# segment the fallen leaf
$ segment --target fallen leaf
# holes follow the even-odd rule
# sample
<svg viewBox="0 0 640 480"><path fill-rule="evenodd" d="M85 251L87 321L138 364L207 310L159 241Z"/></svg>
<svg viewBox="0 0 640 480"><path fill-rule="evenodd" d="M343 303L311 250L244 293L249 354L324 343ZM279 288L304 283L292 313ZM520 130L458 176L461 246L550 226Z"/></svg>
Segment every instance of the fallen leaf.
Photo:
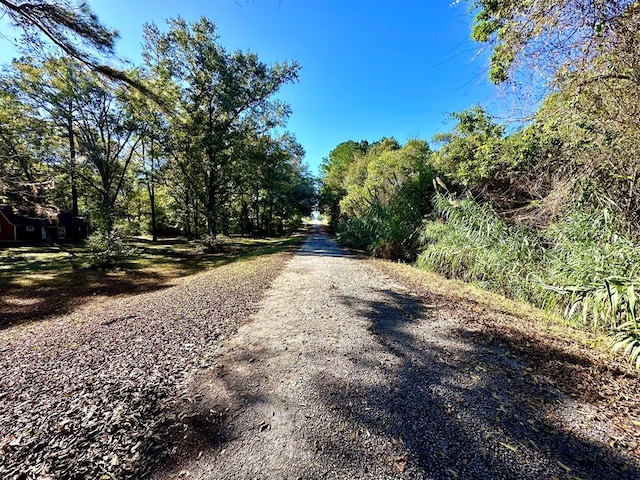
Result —
<svg viewBox="0 0 640 480"><path fill-rule="evenodd" d="M400 473L403 473L405 469L409 459L408 454L404 454L404 455L396 457L394 457L392 461L393 465L397 468Z"/></svg>
<svg viewBox="0 0 640 480"><path fill-rule="evenodd" d="M499 442L501 445L510 450L517 453L518 451L517 447L514 446L507 443L501 442Z"/></svg>

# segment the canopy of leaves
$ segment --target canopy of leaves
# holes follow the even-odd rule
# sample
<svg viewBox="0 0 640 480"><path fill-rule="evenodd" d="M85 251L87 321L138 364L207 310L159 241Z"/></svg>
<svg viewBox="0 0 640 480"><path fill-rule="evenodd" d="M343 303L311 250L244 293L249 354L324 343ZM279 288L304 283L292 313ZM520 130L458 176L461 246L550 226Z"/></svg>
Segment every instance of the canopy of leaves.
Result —
<svg viewBox="0 0 640 480"><path fill-rule="evenodd" d="M347 141L337 146L323 163L323 181L321 189L321 208L331 215L332 222L337 226L341 240L345 243L358 248L367 249L375 255L390 258L409 258L414 254L415 240L414 236L424 214L429 212L434 174L429 162L431 152L426 141L414 139L401 146L394 138L384 138L374 143Z"/></svg>
<svg viewBox="0 0 640 480"><path fill-rule="evenodd" d="M472 38L479 42L488 43L493 50L489 75L493 82L500 83L515 77L517 72L535 71L549 80L562 68L574 71L587 67L602 50L617 42L621 31L634 35L628 24L629 19L637 16L640 11L640 4L633 0L488 0L467 0L476 14L473 29Z"/></svg>
<svg viewBox="0 0 640 480"><path fill-rule="evenodd" d="M177 158L187 182L198 187L191 189L205 209L209 234L214 238L224 220L224 212L233 195L231 187L237 174L234 157L239 151L244 138L254 135L260 136L283 124L289 114L288 106L271 98L283 84L296 81L300 67L294 62L267 66L255 53L237 51L229 53L219 44L215 24L204 17L191 25L179 18L168 21L169 29L163 33L156 25L146 25L145 30L146 45L144 57L149 69L158 77L174 83L178 89L175 99L175 112L172 118L172 127L186 143L182 148L185 153Z"/></svg>

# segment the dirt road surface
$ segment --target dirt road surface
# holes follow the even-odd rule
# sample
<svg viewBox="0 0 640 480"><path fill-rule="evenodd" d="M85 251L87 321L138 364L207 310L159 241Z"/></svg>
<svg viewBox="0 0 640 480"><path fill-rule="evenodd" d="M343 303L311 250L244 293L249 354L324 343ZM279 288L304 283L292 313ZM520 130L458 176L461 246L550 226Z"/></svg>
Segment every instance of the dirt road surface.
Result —
<svg viewBox="0 0 640 480"><path fill-rule="evenodd" d="M194 407L207 422L193 427L197 435L162 469L156 472L156 478L241 479L448 479L640 479L640 460L611 441L613 425L590 404L574 399L546 380L527 375L528 363L497 344L460 333L462 318L454 318L424 297L390 278L368 263L339 249L328 236L316 230L275 280L257 312L224 346L211 370L193 375L188 382L194 397Z"/></svg>

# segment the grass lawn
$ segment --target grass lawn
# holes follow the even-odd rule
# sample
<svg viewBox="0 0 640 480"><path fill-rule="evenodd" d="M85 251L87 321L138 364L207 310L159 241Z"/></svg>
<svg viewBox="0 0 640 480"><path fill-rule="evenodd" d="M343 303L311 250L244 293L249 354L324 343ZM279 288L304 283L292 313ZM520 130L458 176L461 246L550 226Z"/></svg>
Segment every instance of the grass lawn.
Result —
<svg viewBox="0 0 640 480"><path fill-rule="evenodd" d="M88 248L83 245L25 246L0 247L0 328L24 322L42 319L70 311L74 305L89 297L100 295L134 294L169 287L176 279L208 269L255 256L281 252L296 247L305 236L301 233L291 237L273 238L257 238L223 237L219 239L222 246L222 253L202 253L198 242L177 238L163 239L153 242L148 238L140 237L132 238L130 244L135 253L124 261L117 270L104 271L88 268Z"/></svg>

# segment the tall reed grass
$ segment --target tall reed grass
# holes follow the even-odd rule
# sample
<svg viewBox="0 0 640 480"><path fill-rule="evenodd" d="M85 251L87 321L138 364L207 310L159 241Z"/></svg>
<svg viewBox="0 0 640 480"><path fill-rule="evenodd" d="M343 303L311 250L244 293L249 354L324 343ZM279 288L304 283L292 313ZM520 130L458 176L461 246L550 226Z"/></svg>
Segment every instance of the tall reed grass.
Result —
<svg viewBox="0 0 640 480"><path fill-rule="evenodd" d="M578 209L567 214L565 218L544 230L534 230L508 224L486 204L480 204L470 197L455 199L438 194L435 199L437 219L426 223L421 234L422 252L418 258L418 266L449 276L475 282L490 290L552 310L563 312L566 317L579 321L595 329L607 329L613 336L613 349L622 351L640 369L640 330L637 317L638 310L637 293L640 289L640 246L619 232L609 211L587 212Z"/></svg>
<svg viewBox="0 0 640 480"><path fill-rule="evenodd" d="M342 219L338 229L338 239L344 245L368 251L372 255L378 257L397 260L414 260L417 247L417 240L419 232L416 228L416 222L419 226L419 216L417 222L407 212L397 205L382 205L374 202L367 213L358 217L347 217Z"/></svg>

